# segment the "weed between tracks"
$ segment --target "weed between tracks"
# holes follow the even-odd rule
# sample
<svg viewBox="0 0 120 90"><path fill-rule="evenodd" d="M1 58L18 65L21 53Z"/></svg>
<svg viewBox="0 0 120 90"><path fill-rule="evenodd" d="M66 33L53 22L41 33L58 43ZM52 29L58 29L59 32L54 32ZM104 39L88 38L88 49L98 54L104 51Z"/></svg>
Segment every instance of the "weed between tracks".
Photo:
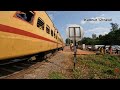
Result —
<svg viewBox="0 0 120 90"><path fill-rule="evenodd" d="M65 77L62 73L58 72L53 72L49 74L49 78L52 79L65 79Z"/></svg>
<svg viewBox="0 0 120 90"><path fill-rule="evenodd" d="M77 56L77 60L76 69L72 71L69 75L71 74L72 78L71 76L71 79L120 79L120 57L116 56L104 55L79 55L81 56ZM58 72L53 72L49 74L50 78L55 79L66 79L65 74Z"/></svg>

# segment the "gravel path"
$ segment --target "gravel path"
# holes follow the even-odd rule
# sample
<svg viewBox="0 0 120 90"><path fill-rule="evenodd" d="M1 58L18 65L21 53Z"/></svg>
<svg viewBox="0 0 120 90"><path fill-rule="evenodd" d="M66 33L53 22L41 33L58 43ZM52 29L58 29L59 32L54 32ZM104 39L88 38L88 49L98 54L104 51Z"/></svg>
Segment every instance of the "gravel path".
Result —
<svg viewBox="0 0 120 90"><path fill-rule="evenodd" d="M62 72L63 74L67 74L67 76L69 76L68 79L72 77L69 75L68 75L70 72L70 71L73 67L73 62L72 58L73 56L73 52L70 51L69 47L65 47L63 51L59 51L53 56L45 61L41 62L39 62L36 64L23 71L15 72L17 73L11 76L5 78L8 79L49 79L48 74L49 76L49 73L54 71L57 72ZM78 53L81 54L95 54L93 53L88 51L78 50Z"/></svg>

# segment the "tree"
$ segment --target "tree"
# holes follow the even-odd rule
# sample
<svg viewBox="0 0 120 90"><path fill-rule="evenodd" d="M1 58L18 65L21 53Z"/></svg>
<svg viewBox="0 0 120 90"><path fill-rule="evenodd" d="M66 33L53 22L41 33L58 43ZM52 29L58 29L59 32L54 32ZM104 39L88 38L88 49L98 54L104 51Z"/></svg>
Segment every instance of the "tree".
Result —
<svg viewBox="0 0 120 90"><path fill-rule="evenodd" d="M96 44L101 45L120 45L120 28L117 27L119 27L117 23L110 23L112 28L111 30L108 34L102 35L98 35L100 36L95 39L86 37L85 37L82 39L80 43L82 44L91 45L98 45ZM94 34L93 37L95 36Z"/></svg>
<svg viewBox="0 0 120 90"><path fill-rule="evenodd" d="M70 40L70 43L73 43L73 40Z"/></svg>
<svg viewBox="0 0 120 90"><path fill-rule="evenodd" d="M82 44L90 45L94 43L93 42L92 40L94 40L88 37L84 37L81 41Z"/></svg>
<svg viewBox="0 0 120 90"><path fill-rule="evenodd" d="M96 34L92 34L92 38L95 39L96 39Z"/></svg>
<svg viewBox="0 0 120 90"><path fill-rule="evenodd" d="M70 44L70 39L68 38L64 41L66 41L66 44Z"/></svg>
<svg viewBox="0 0 120 90"><path fill-rule="evenodd" d="M117 23L110 23L112 28L112 29L109 30L114 31L115 31L119 29L119 28Z"/></svg>
<svg viewBox="0 0 120 90"><path fill-rule="evenodd" d="M99 35L99 38L103 37L101 36L103 35Z"/></svg>
<svg viewBox="0 0 120 90"><path fill-rule="evenodd" d="M111 30L108 34L101 36L103 35L99 35L99 39L97 40L99 40L99 44L108 45L120 45L120 29L117 27L119 27L117 23L110 23L112 28L113 29L109 29Z"/></svg>

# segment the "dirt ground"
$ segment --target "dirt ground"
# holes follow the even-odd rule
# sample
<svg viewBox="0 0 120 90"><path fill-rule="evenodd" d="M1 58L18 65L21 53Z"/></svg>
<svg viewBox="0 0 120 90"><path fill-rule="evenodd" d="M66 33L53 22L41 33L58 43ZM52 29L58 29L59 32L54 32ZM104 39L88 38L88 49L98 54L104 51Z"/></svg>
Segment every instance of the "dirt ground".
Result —
<svg viewBox="0 0 120 90"><path fill-rule="evenodd" d="M73 67L73 63L72 56L73 58L73 53L70 49L69 46L66 46L63 51L59 51L53 56L45 61L41 62L37 62L39 63L35 64L35 67L34 65L25 70L17 72L11 76L5 78L8 79L49 79L49 77L48 77L50 72L54 72L52 71L59 72L57 71L64 73L62 74L67 74L67 76L70 76L66 78L68 78L68 79L72 77L69 75L68 74L70 74L70 71ZM84 54L96 54L93 52L85 51L81 50L77 50L77 54L79 55Z"/></svg>

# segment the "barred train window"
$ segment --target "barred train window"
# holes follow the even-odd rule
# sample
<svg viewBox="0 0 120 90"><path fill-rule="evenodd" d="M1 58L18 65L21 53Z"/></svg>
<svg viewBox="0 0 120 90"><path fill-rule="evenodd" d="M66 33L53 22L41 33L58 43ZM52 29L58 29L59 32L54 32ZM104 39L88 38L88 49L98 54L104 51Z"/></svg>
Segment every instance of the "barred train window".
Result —
<svg viewBox="0 0 120 90"><path fill-rule="evenodd" d="M50 33L50 28L47 24L46 29L46 31L49 35Z"/></svg>
<svg viewBox="0 0 120 90"><path fill-rule="evenodd" d="M35 13L32 11L17 11L16 15L17 17L30 23L34 22L33 21L33 20Z"/></svg>
<svg viewBox="0 0 120 90"><path fill-rule="evenodd" d="M38 27L43 30L44 30L44 25L45 25L43 20L39 17L37 23L37 27Z"/></svg>
<svg viewBox="0 0 120 90"><path fill-rule="evenodd" d="M53 36L53 30L51 30L51 36Z"/></svg>

